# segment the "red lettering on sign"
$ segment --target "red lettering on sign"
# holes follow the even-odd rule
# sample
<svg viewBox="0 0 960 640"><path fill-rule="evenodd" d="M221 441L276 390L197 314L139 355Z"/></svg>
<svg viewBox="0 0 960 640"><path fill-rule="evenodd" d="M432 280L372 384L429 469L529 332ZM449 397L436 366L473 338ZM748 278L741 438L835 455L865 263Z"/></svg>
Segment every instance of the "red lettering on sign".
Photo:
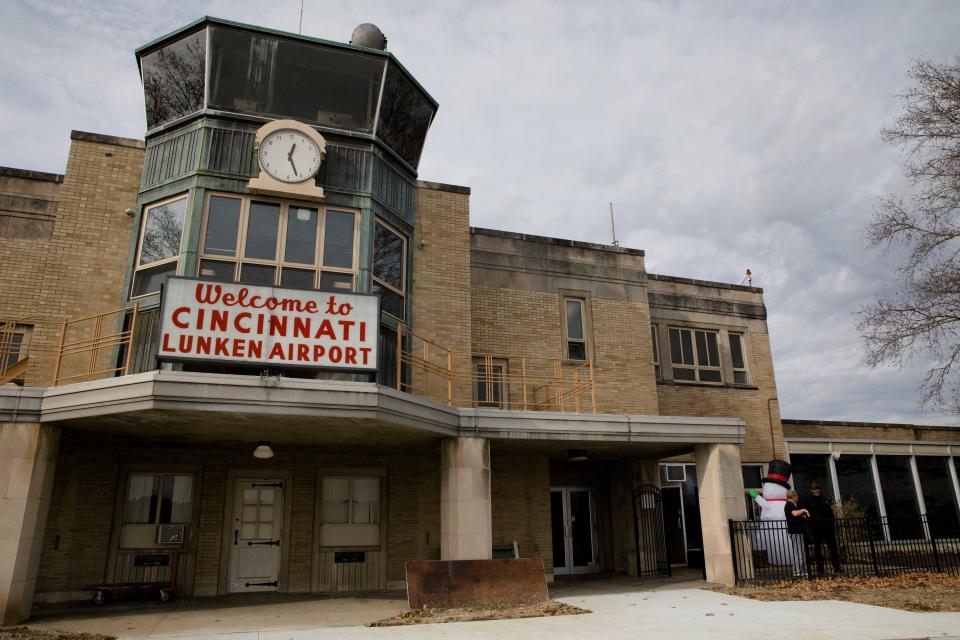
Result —
<svg viewBox="0 0 960 640"><path fill-rule="evenodd" d="M287 323L288 319L287 316L269 316L269 333L271 336L278 335L285 338L287 334Z"/></svg>
<svg viewBox="0 0 960 640"><path fill-rule="evenodd" d="M162 343L161 350L167 352L175 352L175 349L171 347L169 343L170 335L164 332Z"/></svg>
<svg viewBox="0 0 960 640"><path fill-rule="evenodd" d="M172 320L173 324L179 328L185 329L189 326L187 322L183 322L179 319L181 315L185 313L188 314L190 310L189 307L180 307L173 312L172 316Z"/></svg>
<svg viewBox="0 0 960 640"><path fill-rule="evenodd" d="M237 314L234 320L234 326L237 331L241 333L246 334L250 332L249 326L242 325L240 321L243 319L251 319L253 315L249 312L242 312Z"/></svg>
<svg viewBox="0 0 960 640"><path fill-rule="evenodd" d="M215 355L220 356L229 356L229 352L227 346L228 342L228 338L216 338L214 347Z"/></svg>
<svg viewBox="0 0 960 640"><path fill-rule="evenodd" d="M212 310L211 313L210 329L222 332L226 332L227 330L228 318L229 312L221 310Z"/></svg>
<svg viewBox="0 0 960 640"><path fill-rule="evenodd" d="M356 347L346 346L345 349L345 362L348 364L357 364L356 358L357 352Z"/></svg>
<svg viewBox="0 0 960 640"><path fill-rule="evenodd" d="M324 319L321 323L319 328L314 338L318 339L322 337L328 337L336 341L336 336L333 329L332 323L328 319Z"/></svg>
<svg viewBox="0 0 960 640"><path fill-rule="evenodd" d="M334 363L338 363L342 360L343 352L342 348L338 346L332 346L329 350L329 357L330 361Z"/></svg>
<svg viewBox="0 0 960 640"><path fill-rule="evenodd" d="M308 361L309 355L309 346L305 344L297 344L297 360L303 362Z"/></svg>
<svg viewBox="0 0 960 640"><path fill-rule="evenodd" d="M197 352L206 355L210 355L211 343L212 341L210 337L198 336L197 343Z"/></svg>
<svg viewBox="0 0 960 640"><path fill-rule="evenodd" d="M276 343L273 347L267 359L276 359L284 360L283 348L282 344Z"/></svg>

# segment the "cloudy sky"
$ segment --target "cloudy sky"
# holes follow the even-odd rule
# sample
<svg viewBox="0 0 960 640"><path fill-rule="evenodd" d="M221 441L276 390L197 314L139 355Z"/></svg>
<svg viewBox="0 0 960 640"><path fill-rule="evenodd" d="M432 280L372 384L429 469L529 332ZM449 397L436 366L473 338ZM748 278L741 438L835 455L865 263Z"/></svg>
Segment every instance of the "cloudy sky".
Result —
<svg viewBox="0 0 960 640"><path fill-rule="evenodd" d="M609 242L608 201L614 201L620 243L646 250L649 271L739 284L748 266L765 292L782 412L785 417L958 424L960 419L923 411L917 404L916 382L924 362L901 368L867 369L854 325L856 313L882 285L895 285L895 257L865 250L861 231L881 193L904 191L900 151L880 144L879 130L897 117L911 59L946 61L960 52L960 2L664 2L555 2L524 0L455 3L346 0L304 0L303 34L346 42L355 24L375 21L388 36L391 49L441 104L419 168L423 179L471 186L473 225L597 242ZM297 32L301 0L192 2L0 0L0 55L0 165L55 172L64 171L71 129L140 138L146 128L133 49L204 14Z"/></svg>

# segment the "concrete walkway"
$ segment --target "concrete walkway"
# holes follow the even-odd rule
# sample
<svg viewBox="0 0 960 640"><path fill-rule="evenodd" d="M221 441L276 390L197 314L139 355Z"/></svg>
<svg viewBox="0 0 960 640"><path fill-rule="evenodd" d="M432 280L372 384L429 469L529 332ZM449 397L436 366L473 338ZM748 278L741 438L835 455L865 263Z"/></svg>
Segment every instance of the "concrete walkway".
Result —
<svg viewBox="0 0 960 640"><path fill-rule="evenodd" d="M694 588L686 581L639 582L625 577L559 583L554 590L555 598L593 611L586 615L384 628L367 628L364 623L387 617L407 608L397 597L328 599L306 598L271 602L253 599L199 608L142 607L110 616L108 610L93 616L64 615L38 618L30 626L112 634L122 638L160 640L291 640L359 638L492 640L510 638L565 640L598 637L606 640L650 638L678 639L735 638L739 640L844 638L882 640L960 636L960 613L919 613L834 601L804 602L761 602Z"/></svg>

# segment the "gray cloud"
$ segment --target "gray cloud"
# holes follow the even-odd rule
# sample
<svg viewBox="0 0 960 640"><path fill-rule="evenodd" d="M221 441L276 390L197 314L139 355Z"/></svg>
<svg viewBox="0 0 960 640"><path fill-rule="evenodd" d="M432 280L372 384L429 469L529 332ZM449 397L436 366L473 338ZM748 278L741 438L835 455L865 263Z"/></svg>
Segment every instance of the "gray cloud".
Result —
<svg viewBox="0 0 960 640"><path fill-rule="evenodd" d="M475 225L602 242L608 242L607 201L614 200L621 243L646 249L650 271L738 283L749 266L765 291L782 411L785 416L895 421L944 422L952 419L919 411L914 386L923 362L898 369L867 370L852 318L883 283L895 283L895 258L864 250L860 232L880 194L904 189L897 150L881 146L878 130L897 116L899 105L893 96L906 87L911 58L944 59L959 52L960 6L952 2L863 2L829 3L749 2L606 2L594 4L538 1L467 3L322 2L305 0L304 33L344 42L359 21L376 21L390 37L390 48L442 104L422 161L421 177L472 186L472 220ZM144 126L141 90L132 50L204 14L296 31L300 2L287 0L264 11L262 3L244 1L148 5L138 2L5 2L0 52L13 63L0 70L0 164L62 172L71 128L141 138Z"/></svg>

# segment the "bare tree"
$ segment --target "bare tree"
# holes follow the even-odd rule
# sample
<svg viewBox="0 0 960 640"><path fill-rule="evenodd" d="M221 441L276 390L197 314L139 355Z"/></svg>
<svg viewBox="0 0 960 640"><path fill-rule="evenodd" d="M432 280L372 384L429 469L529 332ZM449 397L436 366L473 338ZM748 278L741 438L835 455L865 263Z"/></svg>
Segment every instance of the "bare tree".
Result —
<svg viewBox="0 0 960 640"><path fill-rule="evenodd" d="M858 328L865 342L868 365L899 364L916 356L930 357L932 364L919 381L922 403L960 413L960 242L960 56L948 63L916 61L909 74L914 85L901 97L904 105L903 113L893 126L882 131L883 141L906 150L905 173L912 187L908 196L890 195L882 199L866 231L871 247L903 250L905 258L898 271L902 279L897 290L881 292L873 304L861 311Z"/></svg>

